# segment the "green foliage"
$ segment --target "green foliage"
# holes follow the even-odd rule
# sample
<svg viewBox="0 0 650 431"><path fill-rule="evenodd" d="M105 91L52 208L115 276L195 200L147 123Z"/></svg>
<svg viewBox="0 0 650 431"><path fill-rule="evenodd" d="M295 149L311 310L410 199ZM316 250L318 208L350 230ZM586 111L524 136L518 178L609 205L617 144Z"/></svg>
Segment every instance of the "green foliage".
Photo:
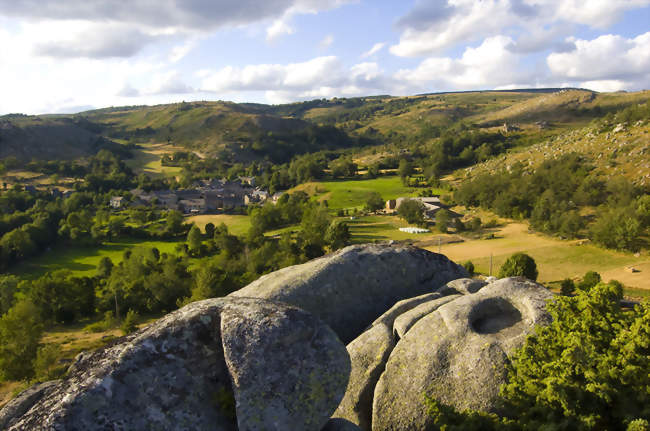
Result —
<svg viewBox="0 0 650 431"><path fill-rule="evenodd" d="M102 320L86 325L83 329L84 332L94 333L105 332L109 330L114 329L117 325L117 320L113 311L110 310L105 312Z"/></svg>
<svg viewBox="0 0 650 431"><path fill-rule="evenodd" d="M105 256L100 259L100 260L97 266L97 271L96 273L97 277L104 279L109 277L114 266L112 261L109 257Z"/></svg>
<svg viewBox="0 0 650 431"><path fill-rule="evenodd" d="M400 217L402 217L407 223L411 224L415 224L419 226L427 226L424 217L424 209L423 205L420 201L409 199L405 199L399 207L397 211Z"/></svg>
<svg viewBox="0 0 650 431"><path fill-rule="evenodd" d="M105 286L100 286L98 290L98 308L103 311L115 309L117 304L116 316L119 316L119 308L133 310L139 313L157 313L170 311L176 308L176 304L179 299L190 295L191 278L186 262L181 258L164 253L160 254L157 249L136 247L125 256L124 260L114 267Z"/></svg>
<svg viewBox="0 0 650 431"><path fill-rule="evenodd" d="M329 246L331 250L336 250L344 247L349 244L350 240L350 232L348 226L344 221L338 220L333 220L328 227L325 236L325 240Z"/></svg>
<svg viewBox="0 0 650 431"><path fill-rule="evenodd" d="M200 255L201 250L202 246L202 235L199 228L193 224L188 233L187 238L187 243L189 251L194 255Z"/></svg>
<svg viewBox="0 0 650 431"><path fill-rule="evenodd" d="M601 282L601 276L597 272L593 271L586 272L581 281L577 286L577 288L583 291L588 291Z"/></svg>
<svg viewBox="0 0 650 431"><path fill-rule="evenodd" d="M350 157L342 156L341 157L330 162L329 166L331 170L332 176L334 178L355 177L358 167L352 160Z"/></svg>
<svg viewBox="0 0 650 431"><path fill-rule="evenodd" d="M50 321L70 323L80 317L93 315L95 308L95 293L93 280L87 277L73 277L70 271L64 270L59 270L48 273L32 282L28 290L28 295L34 305L38 308L40 317L45 321Z"/></svg>
<svg viewBox="0 0 650 431"><path fill-rule="evenodd" d="M308 208L303 215L301 223L301 231L299 235L299 241L304 254L309 259L324 255L324 247L328 244L324 234L332 221L326 208L322 206Z"/></svg>
<svg viewBox="0 0 650 431"><path fill-rule="evenodd" d="M17 291L19 280L17 277L10 275L4 275L0 277L0 316L6 313L13 305L15 301L15 295Z"/></svg>
<svg viewBox="0 0 650 431"><path fill-rule="evenodd" d="M573 294L575 291L576 287L574 281L569 278L565 278L567 279L562 280L561 284L560 289L561 294L565 296L569 296Z"/></svg>
<svg viewBox="0 0 650 431"><path fill-rule="evenodd" d="M493 210L501 216L515 218L528 218L535 229L548 233L557 233L567 238L580 237L588 233L592 240L609 248L636 251L641 245L640 238L646 234L650 223L650 199L628 181L622 178L607 183L592 174L593 167L576 154L569 154L554 160L544 161L531 176L522 165L514 165L509 173L505 171L483 175L462 184L454 194L455 201L466 206L482 206ZM595 221L588 227L586 218L580 215L579 208L586 205L599 205Z"/></svg>
<svg viewBox="0 0 650 431"><path fill-rule="evenodd" d="M367 210L374 212L378 211L384 208L384 200L381 195L377 192L371 192L366 201L365 205Z"/></svg>
<svg viewBox="0 0 650 431"><path fill-rule="evenodd" d="M451 215L449 211L443 208L439 210L436 214L436 225L441 233L447 233L449 225L451 221Z"/></svg>
<svg viewBox="0 0 650 431"><path fill-rule="evenodd" d="M472 261L468 260L461 265L466 269L470 276L473 276L475 273L475 267Z"/></svg>
<svg viewBox="0 0 650 431"><path fill-rule="evenodd" d="M33 303L27 300L20 300L7 313L0 318L0 380L19 380L31 377L34 373L32 364L37 355L38 344L43 331L43 326L39 317L39 311Z"/></svg>
<svg viewBox="0 0 650 431"><path fill-rule="evenodd" d="M459 412L451 406L449 406L431 397L425 395L425 399L424 403L428 414L432 419L434 424L432 430L441 431L512 431L520 429L510 421L502 419L494 414L471 411Z"/></svg>
<svg viewBox="0 0 650 431"><path fill-rule="evenodd" d="M59 378L65 373L67 366L59 364L62 350L60 344L48 344L39 348L33 363L35 378L39 381L47 381Z"/></svg>
<svg viewBox="0 0 650 431"><path fill-rule="evenodd" d="M538 273L536 264L533 258L524 253L515 253L508 258L500 268L498 277L500 278L516 276L522 276L534 281L537 279Z"/></svg>
<svg viewBox="0 0 650 431"><path fill-rule="evenodd" d="M587 430L623 430L636 419L650 417L650 304L646 302L629 311L622 310L619 304L623 294L620 285L600 283L588 292L581 291L574 297L559 296L547 306L553 320L548 326L540 327L526 341L524 345L513 357L508 384L501 389L507 415L528 429Z"/></svg>
<svg viewBox="0 0 650 431"><path fill-rule="evenodd" d="M126 315L120 327L121 331L125 336L134 332L138 329L137 325L139 320L139 314L133 310L129 310Z"/></svg>

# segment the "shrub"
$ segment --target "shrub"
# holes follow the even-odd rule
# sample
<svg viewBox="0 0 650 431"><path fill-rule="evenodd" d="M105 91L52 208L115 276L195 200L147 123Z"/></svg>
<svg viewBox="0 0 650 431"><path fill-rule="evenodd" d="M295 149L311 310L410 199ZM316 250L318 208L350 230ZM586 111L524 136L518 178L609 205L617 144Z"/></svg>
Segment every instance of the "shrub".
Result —
<svg viewBox="0 0 650 431"><path fill-rule="evenodd" d="M112 311L105 311L103 320L87 325L83 329L83 331L93 333L104 332L114 328L117 326L117 321Z"/></svg>
<svg viewBox="0 0 650 431"><path fill-rule="evenodd" d="M538 272L536 264L533 258L526 254L522 253L516 253L509 257L499 270L499 278L515 276L522 276L535 281L538 275Z"/></svg>
<svg viewBox="0 0 650 431"><path fill-rule="evenodd" d="M60 378L65 372L67 367L64 365L59 365L58 361L61 355L61 347L57 344L48 344L38 349L36 357L33 363L34 371L36 379L40 381L46 381Z"/></svg>
<svg viewBox="0 0 650 431"><path fill-rule="evenodd" d="M584 276L582 280L578 285L577 288L583 291L588 291L595 286L601 281L601 275L594 271L588 271Z"/></svg>
<svg viewBox="0 0 650 431"><path fill-rule="evenodd" d="M561 281L561 294L565 296L569 296L575 292L575 283L569 278L567 278Z"/></svg>
<svg viewBox="0 0 650 431"><path fill-rule="evenodd" d="M137 324L139 319L139 315L133 310L129 310L127 313L125 318L122 323L120 327L121 331L126 335L130 334L134 332L138 329Z"/></svg>
<svg viewBox="0 0 650 431"><path fill-rule="evenodd" d="M472 276L475 274L475 268L474 264L470 261L469 260L462 264L462 265L467 271L471 277Z"/></svg>

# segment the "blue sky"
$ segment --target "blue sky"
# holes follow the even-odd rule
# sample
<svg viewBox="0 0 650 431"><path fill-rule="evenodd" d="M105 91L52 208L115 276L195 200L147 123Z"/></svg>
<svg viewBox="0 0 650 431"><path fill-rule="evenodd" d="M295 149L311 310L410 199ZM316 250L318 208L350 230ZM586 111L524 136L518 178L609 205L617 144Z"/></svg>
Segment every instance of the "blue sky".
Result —
<svg viewBox="0 0 650 431"><path fill-rule="evenodd" d="M602 91L650 89L650 0L227 0L0 0L0 114L15 112L29 113L71 112L98 107L166 103L184 100L230 100L240 102L282 103L309 99L382 94L405 95L437 91L576 86Z"/></svg>

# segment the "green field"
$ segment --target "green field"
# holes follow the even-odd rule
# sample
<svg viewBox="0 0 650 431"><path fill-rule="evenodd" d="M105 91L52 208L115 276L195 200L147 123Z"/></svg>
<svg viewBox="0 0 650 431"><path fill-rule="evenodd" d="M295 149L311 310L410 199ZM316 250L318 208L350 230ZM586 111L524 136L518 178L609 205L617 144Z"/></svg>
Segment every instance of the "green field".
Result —
<svg viewBox="0 0 650 431"><path fill-rule="evenodd" d="M293 191L302 190L313 196L317 197L319 201L327 200L329 208L334 210L343 209L363 208L364 204L368 197L372 192L377 192L382 196L384 200L394 199L400 197L413 196L417 189L410 188L403 185L399 176L389 176L368 180L347 180L333 181L311 182L300 185L288 191L290 193ZM441 190L434 190L434 193L441 193Z"/></svg>
<svg viewBox="0 0 650 431"><path fill-rule="evenodd" d="M97 247L67 246L59 246L45 252L39 256L16 266L10 272L25 278L32 279L37 278L47 272L62 269L67 269L79 276L93 276L97 265L102 257L107 256L115 263L120 262L125 251L137 246L148 247L155 247L161 252L171 253L175 254L175 247L180 241L141 241L128 239L115 242L109 242Z"/></svg>
<svg viewBox="0 0 650 431"><path fill-rule="evenodd" d="M206 214L204 215L198 215L187 218L187 222L196 224L203 232L207 223L212 223L216 226L222 223L226 224L230 233L237 235L243 235L247 233L250 227L250 217L246 215L217 214L213 215Z"/></svg>

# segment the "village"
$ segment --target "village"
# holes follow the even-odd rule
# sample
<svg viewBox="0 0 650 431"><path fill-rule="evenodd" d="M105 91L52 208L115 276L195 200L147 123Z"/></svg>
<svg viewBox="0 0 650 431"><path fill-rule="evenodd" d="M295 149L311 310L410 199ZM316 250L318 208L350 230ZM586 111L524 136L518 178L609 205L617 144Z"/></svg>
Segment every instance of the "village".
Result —
<svg viewBox="0 0 650 431"><path fill-rule="evenodd" d="M187 214L202 214L232 211L252 204L265 202L269 200L275 203L283 193L279 192L271 195L267 191L255 186L255 177L240 177L235 180L217 179L195 181L191 188L175 190L157 190L148 192L141 189L130 190L130 196L113 196L110 200L111 208L118 210L130 207L139 207L156 206L171 210L177 210Z"/></svg>

